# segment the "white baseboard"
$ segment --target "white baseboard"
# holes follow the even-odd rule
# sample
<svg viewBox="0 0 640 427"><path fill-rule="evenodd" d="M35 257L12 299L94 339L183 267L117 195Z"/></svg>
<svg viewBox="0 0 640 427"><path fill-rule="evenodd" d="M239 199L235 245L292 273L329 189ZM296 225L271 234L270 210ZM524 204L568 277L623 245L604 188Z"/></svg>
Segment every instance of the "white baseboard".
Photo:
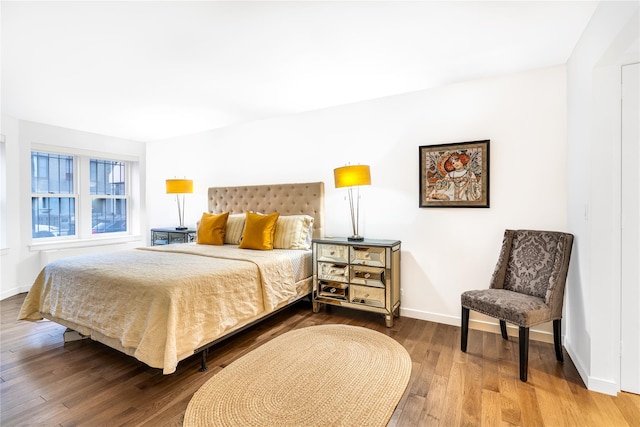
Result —
<svg viewBox="0 0 640 427"><path fill-rule="evenodd" d="M7 290L3 290L0 294L0 299L4 299L17 295L21 293L24 293L29 291L31 287L31 285L26 285L22 286L17 286L13 288Z"/></svg>
<svg viewBox="0 0 640 427"><path fill-rule="evenodd" d="M401 307L401 316L440 323L457 326L460 326L460 318L455 316L450 316L432 313L422 311L413 309L409 309Z"/></svg>
<svg viewBox="0 0 640 427"><path fill-rule="evenodd" d="M457 326L461 326L461 318L457 316L450 316L426 312L413 309L401 308L401 315L407 317L451 325ZM498 319L494 322L474 319L470 319L469 326L472 329L501 334ZM554 343L553 334L546 331L542 331L534 329L530 329L530 339L537 341L549 343ZM517 326L507 324L507 332L509 336L518 336L519 330Z"/></svg>
<svg viewBox="0 0 640 427"><path fill-rule="evenodd" d="M571 359L584 383L587 384L588 382L588 371L582 359L578 355L578 354L574 349L571 340L565 340L564 347Z"/></svg>
<svg viewBox="0 0 640 427"><path fill-rule="evenodd" d="M616 396L620 390L619 385L614 382L615 381L602 379L592 377L588 377L587 387L590 391L594 391L609 395Z"/></svg>
<svg viewBox="0 0 640 427"><path fill-rule="evenodd" d="M614 381L597 378L591 376L587 373L589 372L582 359L579 357L570 340L565 340L565 348L587 388L591 391L599 392L605 394L616 396L620 390L620 385Z"/></svg>

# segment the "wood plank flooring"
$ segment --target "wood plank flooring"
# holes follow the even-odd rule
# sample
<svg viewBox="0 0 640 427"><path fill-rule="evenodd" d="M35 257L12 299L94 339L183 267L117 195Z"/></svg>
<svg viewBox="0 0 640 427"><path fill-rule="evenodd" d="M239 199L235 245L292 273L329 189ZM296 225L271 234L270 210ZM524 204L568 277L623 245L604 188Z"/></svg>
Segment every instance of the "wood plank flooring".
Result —
<svg viewBox="0 0 640 427"><path fill-rule="evenodd" d="M198 372L199 356L181 362L175 374L164 376L160 371L98 343L86 340L63 344L64 327L45 321L35 323L16 320L25 293L1 301L0 352L0 426L180 426L190 398L206 380L239 357L275 337L288 331L317 324L340 323L362 326L384 333L400 342L412 356L413 368L409 385L390 421L391 426L640 426L640 396L623 392L615 397L587 391L570 359L565 353L565 364L556 363L553 344L531 341L529 360L529 382L519 382L517 338L503 341L498 334L470 330L467 354L459 350L460 328L403 317L396 320L393 328L386 328L382 316L333 306L313 315L309 302L301 302L256 326L212 348L208 358L209 371Z"/></svg>

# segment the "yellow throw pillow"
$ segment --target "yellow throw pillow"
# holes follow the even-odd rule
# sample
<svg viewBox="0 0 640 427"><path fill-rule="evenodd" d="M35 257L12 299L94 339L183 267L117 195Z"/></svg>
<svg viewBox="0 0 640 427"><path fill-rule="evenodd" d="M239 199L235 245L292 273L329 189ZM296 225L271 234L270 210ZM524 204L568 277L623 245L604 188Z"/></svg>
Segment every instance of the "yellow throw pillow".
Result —
<svg viewBox="0 0 640 427"><path fill-rule="evenodd" d="M272 250L275 231L275 225L279 215L277 212L266 215L247 211L244 229L239 247L247 249Z"/></svg>
<svg viewBox="0 0 640 427"><path fill-rule="evenodd" d="M226 213L216 214L203 213L197 232L197 244L219 245L223 245L224 241L226 226L229 213L225 212Z"/></svg>

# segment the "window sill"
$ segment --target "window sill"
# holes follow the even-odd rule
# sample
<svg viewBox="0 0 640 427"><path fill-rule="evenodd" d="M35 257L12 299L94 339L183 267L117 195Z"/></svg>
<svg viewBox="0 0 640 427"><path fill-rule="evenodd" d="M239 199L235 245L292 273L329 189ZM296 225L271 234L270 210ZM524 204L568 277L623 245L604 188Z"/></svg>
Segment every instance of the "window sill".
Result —
<svg viewBox="0 0 640 427"><path fill-rule="evenodd" d="M103 246L129 243L136 242L143 244L141 235L125 235L127 236L105 237L86 239L80 239L66 240L53 242L33 243L29 245L29 250L33 252L36 251L40 251L68 249Z"/></svg>

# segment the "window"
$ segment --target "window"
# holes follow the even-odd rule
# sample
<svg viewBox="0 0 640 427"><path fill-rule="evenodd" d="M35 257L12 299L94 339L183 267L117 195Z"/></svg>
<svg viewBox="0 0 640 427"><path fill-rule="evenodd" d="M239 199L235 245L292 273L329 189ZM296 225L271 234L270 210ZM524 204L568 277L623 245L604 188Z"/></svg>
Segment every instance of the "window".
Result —
<svg viewBox="0 0 640 427"><path fill-rule="evenodd" d="M31 151L32 222L32 235L33 239L54 238L85 238L98 234L127 232L129 214L127 209L129 161L103 159L81 155L54 153L42 151Z"/></svg>
<svg viewBox="0 0 640 427"><path fill-rule="evenodd" d="M31 184L32 198L32 238L39 238L75 235L76 194L74 192L74 160L73 156L39 152L31 152L31 170L32 180Z"/></svg>
<svg viewBox="0 0 640 427"><path fill-rule="evenodd" d="M92 196L92 233L95 234L127 231L126 184L125 163L118 161L90 159L90 193Z"/></svg>

